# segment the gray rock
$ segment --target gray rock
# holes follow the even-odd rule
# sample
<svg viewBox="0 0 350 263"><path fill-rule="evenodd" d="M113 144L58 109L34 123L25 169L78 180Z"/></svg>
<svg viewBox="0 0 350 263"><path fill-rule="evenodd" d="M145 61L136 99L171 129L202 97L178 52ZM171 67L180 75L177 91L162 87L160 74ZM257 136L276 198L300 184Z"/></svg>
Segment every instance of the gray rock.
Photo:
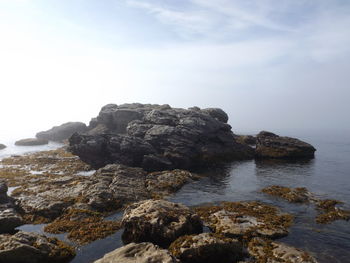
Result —
<svg viewBox="0 0 350 263"><path fill-rule="evenodd" d="M122 222L125 229L122 235L123 243L138 242L151 242L160 246L166 247L180 236L188 234L194 234L202 232L202 223L198 216L191 212L189 208L181 204L174 203L163 200L146 200L131 205L125 210Z"/></svg>
<svg viewBox="0 0 350 263"><path fill-rule="evenodd" d="M253 158L254 150L248 146L236 142L230 126L226 123L228 118L226 113L219 109L180 109L172 108L168 105L128 104L121 105L109 104L102 108L98 117L92 120L91 128L86 135L74 134L70 139L70 151L78 156L84 161L96 168L100 168L107 164L116 163L131 166L141 167L148 171L155 171L180 168L181 169L189 169L218 162Z"/></svg>
<svg viewBox="0 0 350 263"><path fill-rule="evenodd" d="M32 138L28 138L26 139L22 139L15 142L15 145L20 146L35 146L48 144L48 140L44 139Z"/></svg>
<svg viewBox="0 0 350 263"><path fill-rule="evenodd" d="M286 159L309 158L314 158L314 154L316 150L313 146L305 142L299 140L295 138L287 137L282 137L277 135L270 132L262 131L257 135L256 152L256 157L261 158L269 158Z"/></svg>
<svg viewBox="0 0 350 263"><path fill-rule="evenodd" d="M189 235L183 236L179 238L170 245L169 250L170 252L184 263L219 263L236 262L242 258L242 244L236 239L227 238L222 236L210 233L204 233L197 235Z"/></svg>
<svg viewBox="0 0 350 263"><path fill-rule="evenodd" d="M72 134L76 132L81 133L86 131L87 130L87 126L83 123L79 122L68 122L59 126L55 126L49 130L40 132L36 134L36 138L54 141L62 141L68 139Z"/></svg>
<svg viewBox="0 0 350 263"><path fill-rule="evenodd" d="M7 146L3 144L0 143L0 150L5 149Z"/></svg>
<svg viewBox="0 0 350 263"><path fill-rule="evenodd" d="M131 243L127 245L117 249L107 254L102 258L93 263L176 263L177 261L167 250L159 248L159 247L151 243L144 242L142 243Z"/></svg>
<svg viewBox="0 0 350 263"><path fill-rule="evenodd" d="M306 252L296 248L287 245L282 243L271 241L266 239L258 238L254 238L249 242L248 246L248 250L249 254L255 258L257 262L276 263L317 263L316 259L314 258Z"/></svg>
<svg viewBox="0 0 350 263"><path fill-rule="evenodd" d="M34 233L30 233L21 231L13 235L0 235L0 262L13 263L30 263L63 262L67 262L75 256L74 249L70 247L64 243L54 238L50 238Z"/></svg>

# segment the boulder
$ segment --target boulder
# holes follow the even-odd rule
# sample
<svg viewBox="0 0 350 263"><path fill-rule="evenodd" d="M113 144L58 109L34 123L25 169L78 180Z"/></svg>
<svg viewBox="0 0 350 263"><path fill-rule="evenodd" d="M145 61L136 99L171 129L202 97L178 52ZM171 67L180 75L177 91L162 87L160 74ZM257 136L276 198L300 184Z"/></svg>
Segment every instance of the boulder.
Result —
<svg viewBox="0 0 350 263"><path fill-rule="evenodd" d="M242 245L237 239L233 239L211 233L204 233L197 235L188 235L182 236L172 243L169 248L170 252L184 263L219 263L236 262L242 258Z"/></svg>
<svg viewBox="0 0 350 263"><path fill-rule="evenodd" d="M282 243L276 242L266 239L258 238L254 238L249 242L248 246L248 250L249 254L255 258L257 262L278 263L317 263L316 259L314 258L306 252L296 248L287 245Z"/></svg>
<svg viewBox="0 0 350 263"><path fill-rule="evenodd" d="M255 137L251 135L237 135L236 137L236 141L240 143L255 146L256 144L256 137Z"/></svg>
<svg viewBox="0 0 350 263"><path fill-rule="evenodd" d="M13 235L0 235L0 262L13 263L30 263L63 262L67 262L75 256L74 249L63 242L58 240L54 238L50 238L45 236L34 233L24 232L20 231Z"/></svg>
<svg viewBox="0 0 350 263"><path fill-rule="evenodd" d="M191 212L189 208L181 204L174 203L163 200L146 200L130 205L125 211L123 216L122 223L125 229L122 235L123 243L140 242L151 242L162 247L166 247L180 236L188 234L194 234L202 232L202 223L198 216Z"/></svg>
<svg viewBox="0 0 350 263"><path fill-rule="evenodd" d="M55 126L49 130L40 132L35 135L39 139L43 139L53 141L62 141L68 139L72 134L76 132L81 133L86 131L87 127L84 123L80 122L68 122L59 126Z"/></svg>
<svg viewBox="0 0 350 263"><path fill-rule="evenodd" d="M0 150L5 149L7 146L3 144L0 143Z"/></svg>
<svg viewBox="0 0 350 263"><path fill-rule="evenodd" d="M177 260L172 256L170 254L167 250L159 248L159 247L151 243L144 242L142 243L131 243L125 246L124 246L104 255L104 257L94 262L95 263L177 263Z"/></svg>
<svg viewBox="0 0 350 263"><path fill-rule="evenodd" d="M207 226L214 232L228 237L235 238L242 237L246 239L256 236L261 236L271 238L279 238L288 235L288 228L292 223L293 218L291 215L282 213L275 207L256 201L250 201L248 202L224 202L220 205L197 207L195 210Z"/></svg>
<svg viewBox="0 0 350 263"><path fill-rule="evenodd" d="M13 198L9 197L7 194L8 187L4 181L0 181L0 233L8 233L13 232L15 228L23 224L22 218L21 217L17 212L15 209L15 204Z"/></svg>
<svg viewBox="0 0 350 263"><path fill-rule="evenodd" d="M307 143L302 141L295 138L287 137L282 137L277 135L270 132L262 131L257 135L256 152L256 158L269 158L286 159L309 158L314 158L314 153L316 150L313 146Z"/></svg>
<svg viewBox="0 0 350 263"><path fill-rule="evenodd" d="M130 104L119 105L109 104L102 108L98 117L92 120L86 135L74 134L69 141L69 150L74 154L78 155L82 160L96 168L99 168L112 163L141 167L148 171L155 171L171 169L190 169L218 162L253 158L254 150L249 146L236 142L235 137L231 130L231 126L226 123L228 118L226 113L220 109L182 109L172 108L168 105Z"/></svg>
<svg viewBox="0 0 350 263"><path fill-rule="evenodd" d="M48 144L48 140L44 139L32 138L26 138L28 139L24 139L16 141L15 144L17 146L35 146Z"/></svg>

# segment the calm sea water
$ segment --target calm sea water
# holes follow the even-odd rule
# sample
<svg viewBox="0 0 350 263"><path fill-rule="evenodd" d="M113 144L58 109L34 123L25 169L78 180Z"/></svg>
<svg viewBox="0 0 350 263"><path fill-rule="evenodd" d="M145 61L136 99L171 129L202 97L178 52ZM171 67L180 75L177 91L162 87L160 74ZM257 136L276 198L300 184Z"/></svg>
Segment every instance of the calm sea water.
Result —
<svg viewBox="0 0 350 263"><path fill-rule="evenodd" d="M293 187L306 187L311 191L317 194L322 198L329 198L341 200L350 205L350 134L332 133L317 134L291 133L286 135L297 137L314 145L317 149L316 158L309 161L292 162L274 161L243 161L230 163L224 167L216 168L206 172L208 176L196 182L185 186L176 194L169 199L175 202L179 202L192 206L210 202L250 200L260 200L278 206L284 211L295 215L295 224L291 227L290 235L279 240L294 246L307 250L313 254L321 263L338 263L350 262L350 222L339 221L326 225L319 225L314 222L315 214L314 205L298 204L291 204L280 199L268 196L260 192L261 188L274 184ZM71 262L78 263L92 262L107 253L123 245L120 239L122 231L119 231L103 240L99 240L88 245L78 248L76 258ZM42 225L35 226L27 225L19 228L25 230L42 232ZM115 218L121 217L120 213L115 215ZM58 238L65 239L63 234Z"/></svg>

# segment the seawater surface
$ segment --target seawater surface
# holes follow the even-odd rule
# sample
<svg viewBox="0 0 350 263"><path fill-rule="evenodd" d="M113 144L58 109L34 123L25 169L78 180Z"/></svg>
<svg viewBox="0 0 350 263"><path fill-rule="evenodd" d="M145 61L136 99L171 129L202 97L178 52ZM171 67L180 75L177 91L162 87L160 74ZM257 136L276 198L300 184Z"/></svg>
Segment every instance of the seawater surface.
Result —
<svg viewBox="0 0 350 263"><path fill-rule="evenodd" d="M321 198L339 199L350 205L350 134L314 134L310 135L293 133L288 135L302 139L314 145L317 149L316 158L309 161L288 162L284 161L258 161L254 160L234 162L226 165L206 171L207 177L185 186L177 193L168 199L172 201L183 203L190 206L194 206L206 203L224 201L259 200L280 207L282 211L292 213L295 217L294 224L291 228L288 236L278 240L296 247L304 249L310 252L322 263L343 263L350 262L350 223L345 221L337 221L327 225L320 225L315 223L315 217L316 213L313 205L301 204L291 204L280 199L266 195L260 192L263 187L275 184L292 187L307 187L310 191L315 193ZM104 239L96 241L86 246L78 248L77 255L71 262L78 263L92 262L101 257L106 253L122 246L121 237L122 230ZM36 231L41 232L43 226L26 225L19 228L29 231ZM118 213L114 217L119 218L122 213ZM63 234L58 238L65 239Z"/></svg>

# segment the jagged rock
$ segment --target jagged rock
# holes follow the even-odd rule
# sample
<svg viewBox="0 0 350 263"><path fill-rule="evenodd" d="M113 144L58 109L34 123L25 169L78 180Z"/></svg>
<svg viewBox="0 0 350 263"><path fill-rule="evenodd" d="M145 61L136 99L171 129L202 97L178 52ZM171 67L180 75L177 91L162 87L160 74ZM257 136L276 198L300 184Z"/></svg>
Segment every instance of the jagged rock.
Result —
<svg viewBox="0 0 350 263"><path fill-rule="evenodd" d="M14 231L15 228L23 224L23 222L21 216L19 215L15 209L15 206L13 198L9 197L7 193L8 188L6 183L2 181L0 181L0 233L8 233Z"/></svg>
<svg viewBox="0 0 350 263"><path fill-rule="evenodd" d="M180 237L170 245L169 250L170 252L184 263L200 263L204 262L209 263L219 263L236 262L242 258L242 245L238 240L224 237L216 234L208 233L204 233L197 235L188 235Z"/></svg>
<svg viewBox="0 0 350 263"><path fill-rule="evenodd" d="M15 145L20 146L35 146L48 144L48 140L44 139L32 138L29 138L25 139L19 140L15 142Z"/></svg>
<svg viewBox="0 0 350 263"><path fill-rule="evenodd" d="M21 231L13 235L0 235L0 263L36 263L57 262L55 263L63 262L67 262L75 256L75 253L73 248L65 244L65 243L54 238L49 238L45 236L34 233L23 232Z"/></svg>
<svg viewBox="0 0 350 263"><path fill-rule="evenodd" d="M253 256L258 262L275 263L317 263L316 259L314 258L306 252L279 242L274 242L270 240L259 238L254 238L249 242L248 246L248 250L249 254Z"/></svg>
<svg viewBox="0 0 350 263"><path fill-rule="evenodd" d="M262 131L257 136L256 153L256 157L261 158L284 158L288 159L301 158L313 158L316 150L313 146L305 142L299 140L295 138L287 137L282 137L277 135L270 132Z"/></svg>
<svg viewBox="0 0 350 263"><path fill-rule="evenodd" d="M36 138L54 141L62 141L68 139L72 134L76 132L81 133L86 131L87 127L84 123L80 122L68 122L59 126L55 126L49 130L40 132L36 134Z"/></svg>
<svg viewBox="0 0 350 263"><path fill-rule="evenodd" d="M144 242L142 243L131 243L125 246L124 246L104 255L104 257L94 262L95 263L177 263L177 260L173 257L170 254L167 250L159 248L159 247L151 243Z"/></svg>
<svg viewBox="0 0 350 263"><path fill-rule="evenodd" d="M246 239L256 236L262 236L272 238L276 238L286 236L288 233L288 227L291 225L293 217L288 214L283 214L275 207L255 201L249 202L224 202L220 205L197 207L195 210L207 226L209 226L215 233L224 235L228 237L242 237Z"/></svg>
<svg viewBox="0 0 350 263"><path fill-rule="evenodd" d="M0 143L0 150L5 149L7 146L3 144Z"/></svg>
<svg viewBox="0 0 350 263"><path fill-rule="evenodd" d="M87 135L75 134L69 140L70 145L69 150L97 169L107 164L116 163L132 166L141 167L148 171L154 171L179 168L188 169L217 162L239 159L248 159L253 157L254 151L251 147L236 142L230 126L226 123L228 118L226 113L219 109L180 109L172 108L168 105L130 104L119 105L109 104L102 108L98 117L92 120Z"/></svg>
<svg viewBox="0 0 350 263"><path fill-rule="evenodd" d="M125 210L122 222L125 229L122 236L124 243L137 242L151 242L160 246L166 247L180 236L188 234L194 234L202 232L202 223L198 216L191 212L189 208L181 204L174 203L163 200L146 200L131 205Z"/></svg>

